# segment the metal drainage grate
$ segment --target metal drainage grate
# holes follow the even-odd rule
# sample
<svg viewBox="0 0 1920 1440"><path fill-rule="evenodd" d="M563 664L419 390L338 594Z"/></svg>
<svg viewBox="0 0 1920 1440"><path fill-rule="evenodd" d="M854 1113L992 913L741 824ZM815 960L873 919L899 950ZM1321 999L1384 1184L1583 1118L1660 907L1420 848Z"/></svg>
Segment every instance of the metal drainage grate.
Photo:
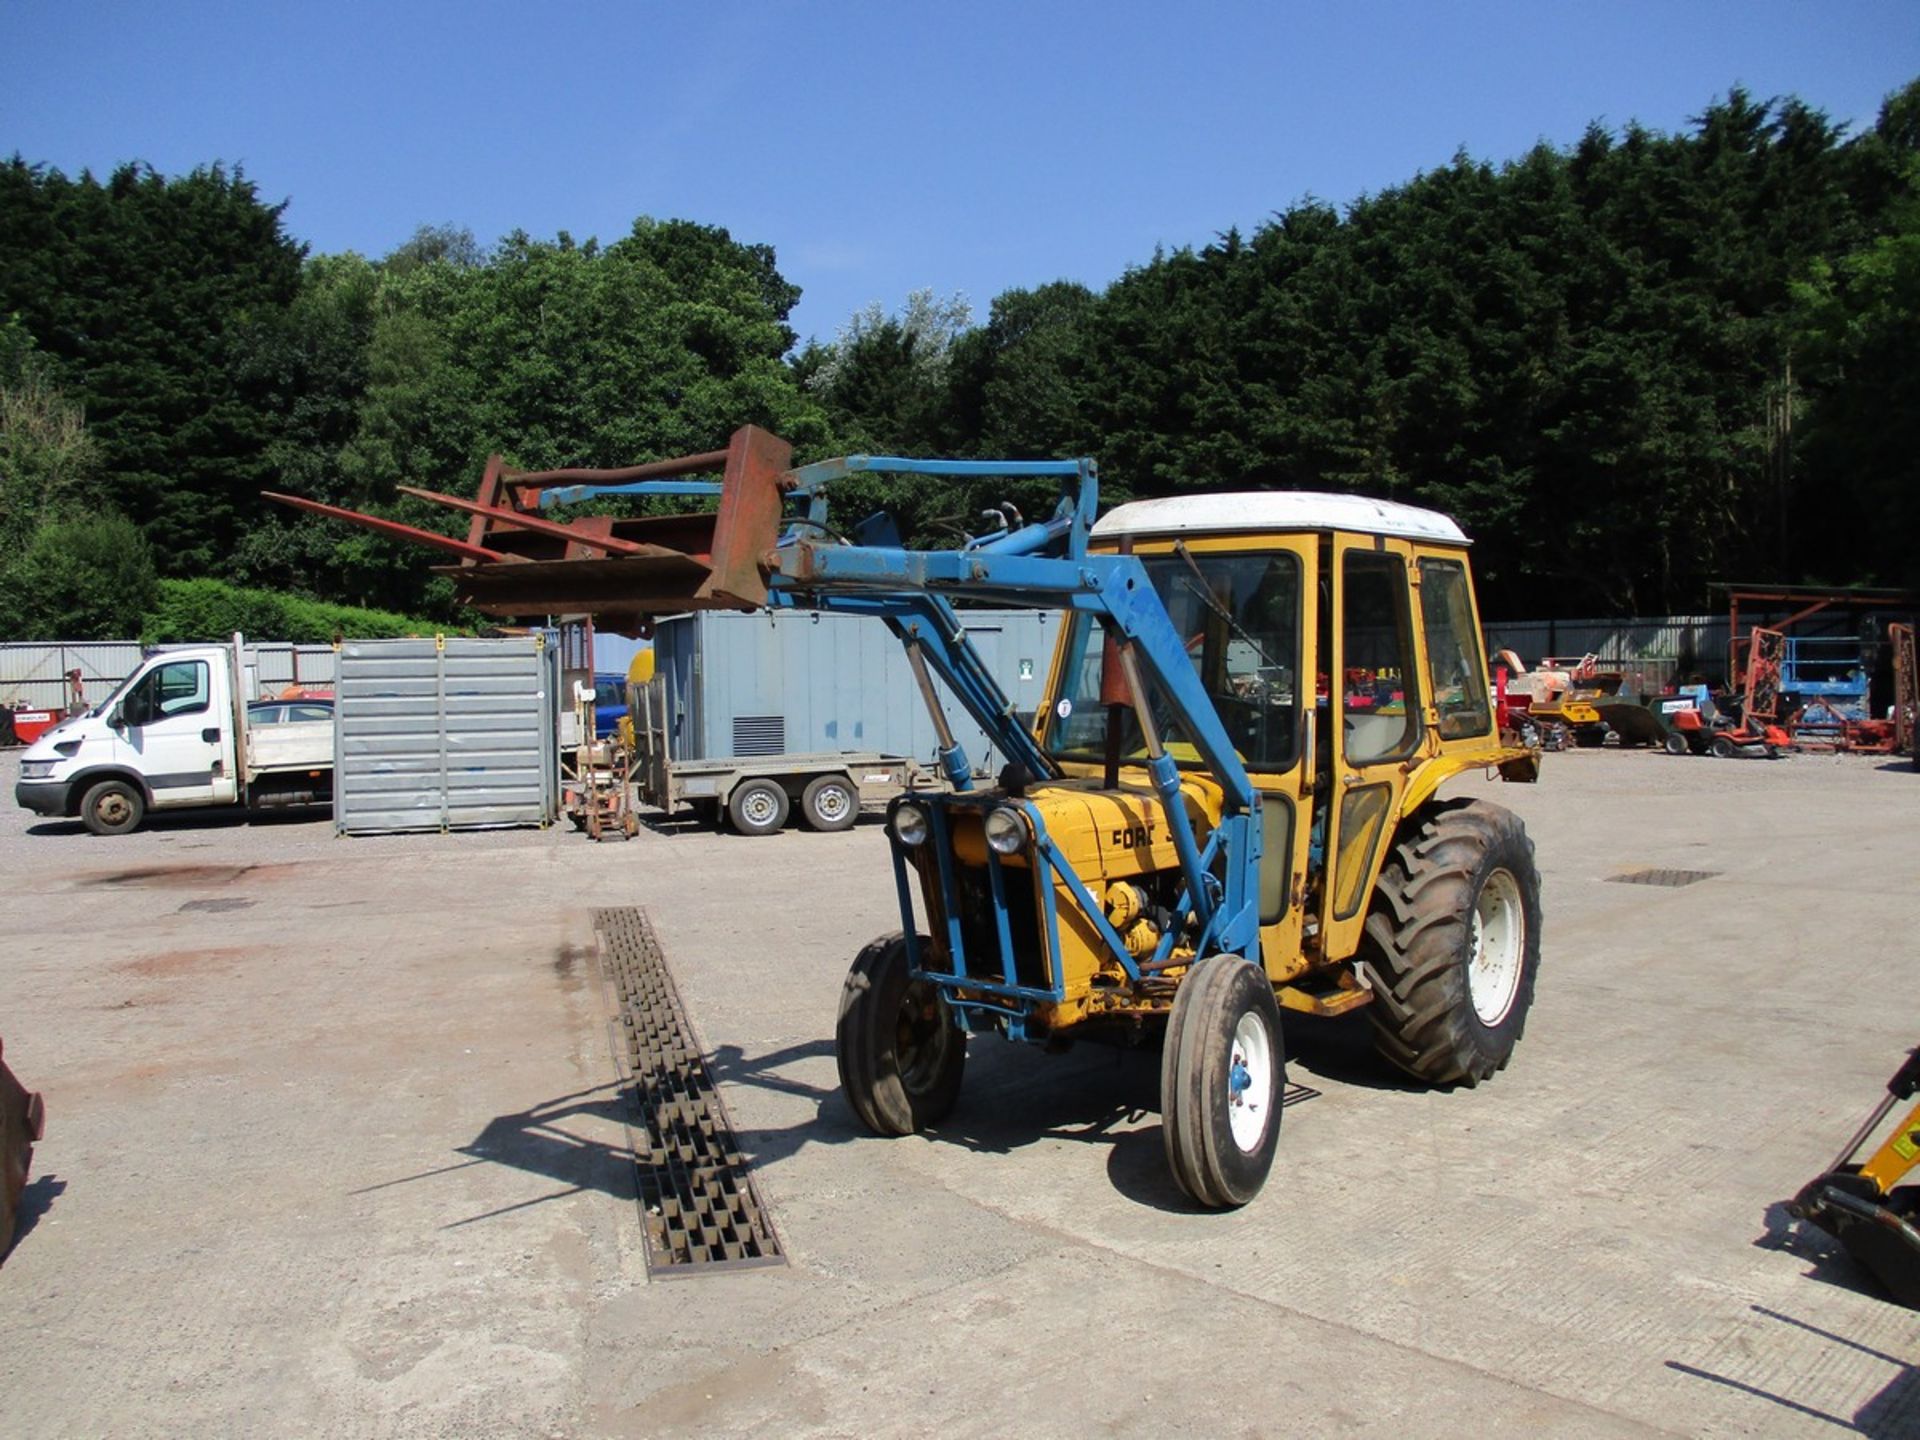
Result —
<svg viewBox="0 0 1920 1440"><path fill-rule="evenodd" d="M1606 877L1613 883L1636 884L1672 888L1685 887L1716 876L1722 872L1693 870L1655 868Z"/></svg>
<svg viewBox="0 0 1920 1440"><path fill-rule="evenodd" d="M617 991L621 1043L630 1072L637 1172L649 1274L661 1277L782 1264L786 1260L769 1213L752 1180L749 1164L738 1148L728 1116L666 966L658 940L643 909L627 907L595 910L594 921L602 962Z"/></svg>

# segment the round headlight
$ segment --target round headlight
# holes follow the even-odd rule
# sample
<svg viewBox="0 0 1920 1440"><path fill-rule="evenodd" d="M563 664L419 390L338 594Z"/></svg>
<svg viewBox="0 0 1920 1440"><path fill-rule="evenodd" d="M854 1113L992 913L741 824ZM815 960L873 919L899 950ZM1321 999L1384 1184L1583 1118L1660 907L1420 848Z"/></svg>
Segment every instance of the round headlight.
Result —
<svg viewBox="0 0 1920 1440"><path fill-rule="evenodd" d="M916 847L928 840L929 826L926 812L919 806L904 802L894 809L891 820L893 837L901 844L908 847Z"/></svg>
<svg viewBox="0 0 1920 1440"><path fill-rule="evenodd" d="M1026 842L1027 830L1023 817L1014 808L1002 806L989 810L984 821L985 836L990 847L1000 855L1011 855L1020 851Z"/></svg>

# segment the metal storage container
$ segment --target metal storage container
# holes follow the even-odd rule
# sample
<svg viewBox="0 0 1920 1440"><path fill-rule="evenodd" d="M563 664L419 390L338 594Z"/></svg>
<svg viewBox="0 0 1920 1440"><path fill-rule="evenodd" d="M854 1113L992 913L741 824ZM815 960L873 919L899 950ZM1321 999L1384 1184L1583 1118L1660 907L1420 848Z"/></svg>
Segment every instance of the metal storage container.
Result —
<svg viewBox="0 0 1920 1440"><path fill-rule="evenodd" d="M672 617L660 623L655 633L656 671L664 688L672 756L675 762L837 751L881 752L935 764L938 740L900 642L876 619L805 611L747 612L711 611ZM1030 715L1039 702L1060 621L1048 611L962 611L962 622L1017 711ZM940 689L957 738L978 772L989 774L1005 762L951 694Z"/></svg>
<svg viewBox="0 0 1920 1440"><path fill-rule="evenodd" d="M345 834L549 824L558 813L557 729L560 687L558 650L542 635L493 639L444 638L345 642L339 651L336 690L334 809L336 831Z"/></svg>

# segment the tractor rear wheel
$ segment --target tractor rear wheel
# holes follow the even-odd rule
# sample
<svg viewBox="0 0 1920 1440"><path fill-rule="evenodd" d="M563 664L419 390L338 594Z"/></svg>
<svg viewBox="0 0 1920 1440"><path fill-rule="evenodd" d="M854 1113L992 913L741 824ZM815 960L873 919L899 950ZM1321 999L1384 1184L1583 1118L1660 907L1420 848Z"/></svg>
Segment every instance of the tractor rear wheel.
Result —
<svg viewBox="0 0 1920 1440"><path fill-rule="evenodd" d="M956 1104L964 1072L966 1038L937 984L912 978L905 936L898 932L877 938L858 953L844 984L836 1028L836 1060L843 1093L859 1121L879 1136L901 1136L917 1132L949 1115ZM929 942L921 936L918 942L923 954Z"/></svg>
<svg viewBox="0 0 1920 1440"><path fill-rule="evenodd" d="M1482 801L1450 801L1426 806L1402 828L1383 866L1365 929L1361 961L1373 971L1374 1003L1367 1008L1379 1051L1397 1067L1430 1084L1473 1086L1506 1066L1525 1026L1539 960L1540 884L1531 841L1517 815Z"/></svg>
<svg viewBox="0 0 1920 1440"><path fill-rule="evenodd" d="M1163 1139L1169 1166L1180 1189L1207 1208L1237 1208L1255 1197L1271 1170L1281 1124L1284 1060L1279 1008L1270 982L1261 967L1237 955L1220 954L1198 962L1180 984L1168 1023L1162 1058L1161 1097Z"/></svg>

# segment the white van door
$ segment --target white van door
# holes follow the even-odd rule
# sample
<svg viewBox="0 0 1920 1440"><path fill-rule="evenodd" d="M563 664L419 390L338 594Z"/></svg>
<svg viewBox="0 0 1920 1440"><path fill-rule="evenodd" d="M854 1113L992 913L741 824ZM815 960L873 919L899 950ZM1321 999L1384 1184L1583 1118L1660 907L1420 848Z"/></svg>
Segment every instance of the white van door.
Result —
<svg viewBox="0 0 1920 1440"><path fill-rule="evenodd" d="M208 804L214 802L216 769L223 758L222 731L227 719L223 708L215 707L211 671L206 659L182 659L158 663L136 682L118 704L122 746L132 757L145 780L155 806Z"/></svg>

